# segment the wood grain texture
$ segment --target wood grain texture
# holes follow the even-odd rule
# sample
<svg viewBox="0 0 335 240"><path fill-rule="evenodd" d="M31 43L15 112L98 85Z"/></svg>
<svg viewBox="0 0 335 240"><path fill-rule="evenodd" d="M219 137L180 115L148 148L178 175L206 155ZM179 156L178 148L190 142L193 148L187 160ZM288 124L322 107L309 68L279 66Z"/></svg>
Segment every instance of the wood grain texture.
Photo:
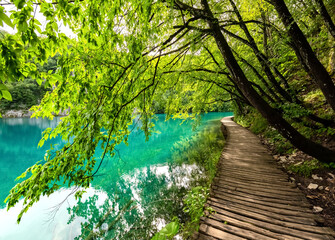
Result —
<svg viewBox="0 0 335 240"><path fill-rule="evenodd" d="M211 207L214 211L201 219L199 231L193 235L193 239L265 239L286 239L290 240L297 239L335 239L335 232L330 228L321 226L324 219L312 212L312 206L307 200L295 184L288 181L288 177L281 169L256 136L246 129L233 122L230 116L221 120L224 129L227 134L227 140L218 165L218 173L212 184L210 195L205 206Z"/></svg>

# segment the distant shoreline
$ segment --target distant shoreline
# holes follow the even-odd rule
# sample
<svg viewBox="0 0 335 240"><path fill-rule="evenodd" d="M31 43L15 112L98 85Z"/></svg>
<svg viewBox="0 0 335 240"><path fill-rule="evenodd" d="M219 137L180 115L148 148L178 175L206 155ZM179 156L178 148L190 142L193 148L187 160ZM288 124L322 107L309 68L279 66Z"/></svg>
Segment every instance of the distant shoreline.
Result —
<svg viewBox="0 0 335 240"><path fill-rule="evenodd" d="M1 113L2 118L30 118L32 116L33 112L26 109L22 109L18 110L8 110ZM65 116L68 114L65 111L56 115L54 116Z"/></svg>

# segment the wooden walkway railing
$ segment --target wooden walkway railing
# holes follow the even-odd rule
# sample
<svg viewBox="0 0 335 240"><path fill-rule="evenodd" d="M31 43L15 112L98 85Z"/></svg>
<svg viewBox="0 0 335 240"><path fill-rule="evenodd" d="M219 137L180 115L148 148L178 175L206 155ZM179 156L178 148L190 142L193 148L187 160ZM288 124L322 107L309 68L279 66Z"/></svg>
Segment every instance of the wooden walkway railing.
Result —
<svg viewBox="0 0 335 240"><path fill-rule="evenodd" d="M210 197L206 204L216 211L201 219L199 232L194 235L194 239L225 239L229 240L252 239L260 240L271 239L308 239L312 240L321 239L335 239L335 233L332 229L322 226L323 219L311 211L312 207L295 184L288 182L288 177L279 167L271 156L261 144L257 136L235 123L229 117L220 120L228 134L227 141L219 163L217 175L213 182Z"/></svg>

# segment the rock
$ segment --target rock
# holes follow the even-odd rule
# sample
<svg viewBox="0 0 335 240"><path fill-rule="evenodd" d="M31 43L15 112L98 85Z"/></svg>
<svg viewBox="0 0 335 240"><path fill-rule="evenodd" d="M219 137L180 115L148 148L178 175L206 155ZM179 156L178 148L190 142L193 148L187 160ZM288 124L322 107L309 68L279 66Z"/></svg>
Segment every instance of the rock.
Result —
<svg viewBox="0 0 335 240"><path fill-rule="evenodd" d="M314 213L318 213L323 211L323 208L322 208L318 206L313 206L313 211Z"/></svg>
<svg viewBox="0 0 335 240"><path fill-rule="evenodd" d="M319 185L318 190L323 190L325 188L322 186L320 186Z"/></svg>
<svg viewBox="0 0 335 240"><path fill-rule="evenodd" d="M335 177L332 173L328 173L328 174L331 178L335 178Z"/></svg>
<svg viewBox="0 0 335 240"><path fill-rule="evenodd" d="M287 161L286 157L284 156L280 156L279 159L280 162L283 163Z"/></svg>
<svg viewBox="0 0 335 240"><path fill-rule="evenodd" d="M330 190L328 186L327 188L326 186L325 191L329 191Z"/></svg>
<svg viewBox="0 0 335 240"><path fill-rule="evenodd" d="M310 189L312 189L313 190L318 188L318 185L313 183L310 183L307 188Z"/></svg>
<svg viewBox="0 0 335 240"><path fill-rule="evenodd" d="M291 177L290 178L290 179L293 183L295 180L295 178Z"/></svg>
<svg viewBox="0 0 335 240"><path fill-rule="evenodd" d="M301 186L301 183L297 183L298 186Z"/></svg>
<svg viewBox="0 0 335 240"><path fill-rule="evenodd" d="M1 115L5 118L13 118L30 117L32 114L33 113L27 110L9 110L5 112Z"/></svg>
<svg viewBox="0 0 335 240"><path fill-rule="evenodd" d="M321 176L320 178L319 176L315 174L315 176L313 173L312 178L315 180L323 180Z"/></svg>
<svg viewBox="0 0 335 240"><path fill-rule="evenodd" d="M327 178L327 181L331 183L331 182L335 180L334 178L334 180L330 178Z"/></svg>

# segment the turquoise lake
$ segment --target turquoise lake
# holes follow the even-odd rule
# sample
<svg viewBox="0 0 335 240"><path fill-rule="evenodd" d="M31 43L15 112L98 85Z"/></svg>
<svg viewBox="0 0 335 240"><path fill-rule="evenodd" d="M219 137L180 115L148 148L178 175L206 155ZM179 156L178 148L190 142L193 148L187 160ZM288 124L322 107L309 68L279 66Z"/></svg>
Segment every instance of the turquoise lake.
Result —
<svg viewBox="0 0 335 240"><path fill-rule="evenodd" d="M108 159L103 164L96 177L79 204L70 193L74 189L63 189L53 194L49 197L44 197L27 212L23 217L20 225L16 224L16 218L22 206L22 201L7 213L4 201L9 191L15 184L15 178L37 161L43 159L45 152L51 144L61 147L63 143L61 139L54 139L48 142L41 148L36 147L43 131L46 127L55 127L60 120L58 117L53 120L20 118L12 119L0 119L0 230L0 239L10 240L25 239L41 240L72 239L80 235L82 231L90 229L89 224L94 225L104 216L108 216L113 223L127 206L131 206L124 215L121 222L112 226L105 224L102 228L113 228L116 232L129 231L135 228L139 231L147 226L149 221L154 225L164 225L166 221L164 213L160 213L160 204L168 205L169 195L178 194L178 189L185 187L196 166L185 165L175 167L167 161L171 155L174 144L195 134L213 120L218 120L223 117L232 115L232 113L208 113L202 117L201 125L192 132L192 121L187 121L181 124L182 120L173 120L165 121L165 115L159 113L155 122L155 132L147 142L143 133L135 128L129 137L129 146L122 144L117 147L115 157ZM154 219L148 218L149 213L156 214ZM178 208L173 210L174 202L171 206L171 211L179 212ZM142 223L131 221L139 221L133 219L141 219ZM145 206L153 206L147 210ZM121 235L115 237L121 239Z"/></svg>

